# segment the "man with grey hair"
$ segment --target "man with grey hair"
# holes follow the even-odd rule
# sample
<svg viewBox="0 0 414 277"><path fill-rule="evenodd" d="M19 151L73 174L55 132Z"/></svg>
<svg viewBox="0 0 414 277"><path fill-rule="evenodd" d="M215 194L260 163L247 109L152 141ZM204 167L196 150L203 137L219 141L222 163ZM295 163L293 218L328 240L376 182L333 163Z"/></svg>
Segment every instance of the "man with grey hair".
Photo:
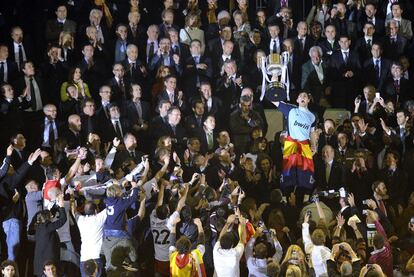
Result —
<svg viewBox="0 0 414 277"><path fill-rule="evenodd" d="M156 25L150 25L147 30L147 34L148 38L145 44L145 51L147 64L149 64L152 58L157 54L159 46L158 44L159 30L158 26Z"/></svg>
<svg viewBox="0 0 414 277"><path fill-rule="evenodd" d="M324 98L329 94L327 90L329 85L327 82L329 79L327 75L328 72L326 64L322 60L323 50L318 46L314 46L309 49L308 55L309 53L310 60L302 65L302 71L301 88L311 93L312 96L316 105L321 105L320 100Z"/></svg>
<svg viewBox="0 0 414 277"><path fill-rule="evenodd" d="M51 104L48 104L43 107L43 112L45 116L43 124L42 123L40 127L41 133L40 137L41 139L41 146L44 147L49 148L53 148L54 143L58 138L61 130L60 129L61 126L58 123L56 119L57 117L57 109L55 105Z"/></svg>

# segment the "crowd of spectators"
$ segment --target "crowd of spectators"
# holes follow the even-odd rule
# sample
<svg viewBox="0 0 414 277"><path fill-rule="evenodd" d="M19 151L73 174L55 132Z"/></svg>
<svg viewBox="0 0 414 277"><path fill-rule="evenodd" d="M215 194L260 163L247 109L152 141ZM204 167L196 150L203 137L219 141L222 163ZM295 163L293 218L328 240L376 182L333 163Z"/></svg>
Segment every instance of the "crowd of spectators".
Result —
<svg viewBox="0 0 414 277"><path fill-rule="evenodd" d="M186 277L287 276L291 277L324 276L414 276L414 186L410 184L414 177L414 44L411 22L414 18L413 2L409 0L317 0L305 13L295 8L299 0L248 1L244 0L61 0L57 1L5 1L0 4L0 123L0 171L1 271L4 276L163 276ZM311 192L305 193L297 186L287 188L282 185L283 152L288 131L266 134L275 122L264 114L266 109L277 109L267 100L260 101L262 82L262 59L268 55L288 52L289 97L294 106L299 95L310 100L308 107L316 119L312 126L312 151L314 171ZM333 109L349 110L350 118L323 118L326 110Z"/></svg>

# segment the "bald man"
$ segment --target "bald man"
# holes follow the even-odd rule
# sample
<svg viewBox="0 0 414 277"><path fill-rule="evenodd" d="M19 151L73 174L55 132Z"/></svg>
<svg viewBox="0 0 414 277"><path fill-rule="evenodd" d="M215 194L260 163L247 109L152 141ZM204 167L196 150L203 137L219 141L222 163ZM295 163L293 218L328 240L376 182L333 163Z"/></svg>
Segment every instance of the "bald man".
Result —
<svg viewBox="0 0 414 277"><path fill-rule="evenodd" d="M86 143L86 139L88 138L83 138L81 134L81 120L80 116L76 114L73 114L68 117L68 131L67 129L66 135L68 146L66 147L70 150L73 150L80 146L84 146Z"/></svg>

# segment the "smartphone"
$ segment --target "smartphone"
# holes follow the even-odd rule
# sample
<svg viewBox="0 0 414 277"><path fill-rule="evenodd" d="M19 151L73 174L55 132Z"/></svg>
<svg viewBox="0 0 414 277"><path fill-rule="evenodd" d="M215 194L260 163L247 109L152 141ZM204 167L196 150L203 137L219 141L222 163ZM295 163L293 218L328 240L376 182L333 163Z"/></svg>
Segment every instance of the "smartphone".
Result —
<svg viewBox="0 0 414 277"><path fill-rule="evenodd" d="M368 199L366 199L362 201L362 204L367 205L368 203Z"/></svg>
<svg viewBox="0 0 414 277"><path fill-rule="evenodd" d="M378 99L382 96L380 96L380 92L376 92L375 94L375 98L379 98Z"/></svg>

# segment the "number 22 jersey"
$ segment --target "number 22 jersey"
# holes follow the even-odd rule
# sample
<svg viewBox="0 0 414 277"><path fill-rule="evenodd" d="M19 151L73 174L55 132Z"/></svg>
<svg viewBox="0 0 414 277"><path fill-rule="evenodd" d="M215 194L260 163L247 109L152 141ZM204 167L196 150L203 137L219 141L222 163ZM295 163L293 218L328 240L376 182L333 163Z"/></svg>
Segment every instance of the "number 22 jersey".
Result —
<svg viewBox="0 0 414 277"><path fill-rule="evenodd" d="M175 211L168 217L162 220L156 217L156 209L154 209L151 214L150 217L151 230L153 237L154 246L155 254L155 259L159 261L169 261L169 250L170 242L169 237L171 232L172 224L175 218L179 217L179 212Z"/></svg>

